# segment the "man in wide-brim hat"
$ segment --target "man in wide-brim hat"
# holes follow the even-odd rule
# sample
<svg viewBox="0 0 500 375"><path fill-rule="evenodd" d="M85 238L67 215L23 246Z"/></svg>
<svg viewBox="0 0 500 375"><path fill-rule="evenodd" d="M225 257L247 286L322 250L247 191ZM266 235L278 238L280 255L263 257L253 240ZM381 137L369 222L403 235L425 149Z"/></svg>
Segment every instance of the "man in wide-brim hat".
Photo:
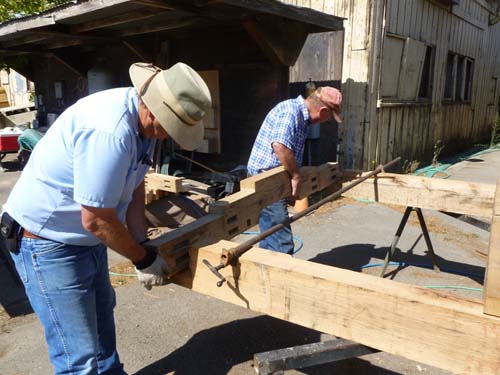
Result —
<svg viewBox="0 0 500 375"><path fill-rule="evenodd" d="M6 234L10 250L32 306L44 327L50 358L56 373L87 374L125 374L116 350L114 317L115 295L108 276L107 246L130 259L135 265L139 280L147 287L164 283L168 272L165 262L155 251L141 246L148 240L144 212L144 177L152 162L154 141L172 137L183 149L192 150L198 146L203 138L203 128L200 121L211 104L210 93L205 83L193 69L180 62L165 71L150 64L136 63L129 68L134 87L107 90L85 97L63 112L36 146L20 178L9 196L2 215L2 233Z"/></svg>

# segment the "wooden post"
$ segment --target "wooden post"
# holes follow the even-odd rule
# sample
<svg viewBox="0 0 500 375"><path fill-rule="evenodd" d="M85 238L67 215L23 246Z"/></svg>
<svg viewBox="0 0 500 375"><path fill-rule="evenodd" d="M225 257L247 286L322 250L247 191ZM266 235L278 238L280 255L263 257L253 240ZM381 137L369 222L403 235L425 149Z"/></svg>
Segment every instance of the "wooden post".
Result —
<svg viewBox="0 0 500 375"><path fill-rule="evenodd" d="M490 231L490 235L488 259L484 288L484 313L500 317L500 180L499 178L497 185L493 208L493 213Z"/></svg>

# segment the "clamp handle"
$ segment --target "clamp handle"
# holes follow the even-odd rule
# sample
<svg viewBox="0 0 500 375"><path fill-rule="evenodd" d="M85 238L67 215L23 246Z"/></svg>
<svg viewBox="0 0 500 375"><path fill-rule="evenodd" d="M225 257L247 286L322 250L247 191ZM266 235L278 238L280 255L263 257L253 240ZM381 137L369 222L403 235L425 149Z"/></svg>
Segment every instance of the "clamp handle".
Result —
<svg viewBox="0 0 500 375"><path fill-rule="evenodd" d="M220 287L223 285L226 280L224 276L218 271L226 266L223 265L225 264L220 263L219 265L215 266L211 265L211 264L208 260L204 259L202 261L211 271L215 275L219 278L219 281L217 282L217 286Z"/></svg>

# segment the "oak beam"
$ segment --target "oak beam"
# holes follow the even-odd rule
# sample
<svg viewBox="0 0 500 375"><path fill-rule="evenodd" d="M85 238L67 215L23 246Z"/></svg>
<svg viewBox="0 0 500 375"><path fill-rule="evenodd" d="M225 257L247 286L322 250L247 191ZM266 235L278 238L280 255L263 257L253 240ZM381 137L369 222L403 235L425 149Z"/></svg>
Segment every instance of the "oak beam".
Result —
<svg viewBox="0 0 500 375"><path fill-rule="evenodd" d="M408 175L382 173L375 177L367 180L345 193L344 196L376 201L382 203L421 208L484 217L491 217L493 210L493 200L495 193L495 185L491 184L464 182L464 181L439 179Z"/></svg>
<svg viewBox="0 0 500 375"><path fill-rule="evenodd" d="M155 248L163 257L171 267L173 274L185 269L186 265L185 261L190 248L213 243L223 239L230 239L257 224L261 209L277 200L290 196L291 192L290 178L284 167L279 167L240 181L240 191L220 200L209 206L209 214L180 228L162 235L155 239L148 242L148 246ZM336 183L340 177L340 171L337 163L327 163L318 167L301 170L306 180L301 191L301 196L305 197L316 191L321 190ZM172 180L172 176L159 175L154 173L146 174L146 190L161 190L162 183L170 189L182 189L182 180ZM318 183L311 184L312 178ZM181 183L181 187L175 185Z"/></svg>
<svg viewBox="0 0 500 375"><path fill-rule="evenodd" d="M174 282L206 295L281 319L360 343L367 346L461 374L474 374L491 375L500 373L500 319L483 314L481 300L455 297L444 293L363 274L294 258L288 255L253 248L241 257L237 266L220 270L228 281L220 288L216 286L217 279L201 261L205 258L213 264L219 264L221 250L238 245L226 240L203 248L190 250L190 270L173 277Z"/></svg>
<svg viewBox="0 0 500 375"><path fill-rule="evenodd" d="M492 221L490 229L490 233L488 257L485 280L484 297L484 313L500 317L500 180L499 178L497 185L495 197Z"/></svg>

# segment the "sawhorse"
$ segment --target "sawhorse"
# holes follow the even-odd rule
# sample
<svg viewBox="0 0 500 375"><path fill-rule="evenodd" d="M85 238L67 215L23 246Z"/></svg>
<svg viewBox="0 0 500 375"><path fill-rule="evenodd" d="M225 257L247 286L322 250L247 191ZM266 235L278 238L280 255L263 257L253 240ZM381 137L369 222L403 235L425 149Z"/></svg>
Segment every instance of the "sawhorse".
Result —
<svg viewBox="0 0 500 375"><path fill-rule="evenodd" d="M426 224L423 215L421 208L415 207L407 207L404 213L401 221L395 235L390 248L385 257L383 268L381 272L380 276L383 277L389 264L390 260L393 256L397 245L406 224L408 220L409 216L413 210L417 213L418 218L422 231L427 247L430 256L432 261L434 270L438 272L440 271L432 244Z"/></svg>

